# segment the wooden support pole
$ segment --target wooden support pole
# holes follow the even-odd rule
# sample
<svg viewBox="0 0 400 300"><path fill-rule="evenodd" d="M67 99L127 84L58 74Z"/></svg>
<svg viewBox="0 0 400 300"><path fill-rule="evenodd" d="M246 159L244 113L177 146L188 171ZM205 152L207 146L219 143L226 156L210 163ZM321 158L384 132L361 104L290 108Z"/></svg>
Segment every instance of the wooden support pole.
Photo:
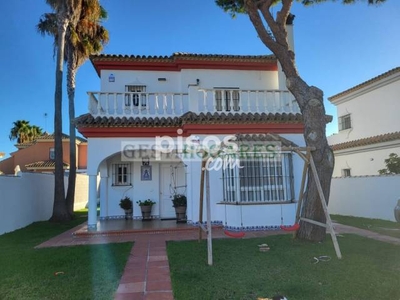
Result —
<svg viewBox="0 0 400 300"><path fill-rule="evenodd" d="M310 153L311 152L307 151L306 160L304 161L304 165L303 169L301 185L299 195L299 199L296 212L295 223L296 224L299 222L300 218L301 210L304 196L304 192L307 175L307 173L309 166L309 161ZM295 237L297 232L296 230L293 234L293 237Z"/></svg>
<svg viewBox="0 0 400 300"><path fill-rule="evenodd" d="M208 261L208 265L213 266L212 236L211 214L210 190L210 184L209 171L207 170L205 171L206 181L206 200L207 220L207 245Z"/></svg>
<svg viewBox="0 0 400 300"><path fill-rule="evenodd" d="M324 213L325 214L327 223L326 223L328 230L329 228L330 233L334 246L336 254L339 259L343 258L342 257L339 245L334 230L330 216L328 212L328 210L324 194L320 183L318 174L315 165L312 155L310 157L310 164L311 168L317 188L320 198Z"/></svg>
<svg viewBox="0 0 400 300"><path fill-rule="evenodd" d="M205 172L206 160L204 159L202 160L201 169L200 190L199 207L199 223L202 224L203 220L203 206L204 188L204 176ZM202 239L202 230L200 226L199 227L199 236L198 241L200 242Z"/></svg>
<svg viewBox="0 0 400 300"><path fill-rule="evenodd" d="M301 217L300 220L316 225L326 228L329 227L326 224L313 220L307 218Z"/></svg>

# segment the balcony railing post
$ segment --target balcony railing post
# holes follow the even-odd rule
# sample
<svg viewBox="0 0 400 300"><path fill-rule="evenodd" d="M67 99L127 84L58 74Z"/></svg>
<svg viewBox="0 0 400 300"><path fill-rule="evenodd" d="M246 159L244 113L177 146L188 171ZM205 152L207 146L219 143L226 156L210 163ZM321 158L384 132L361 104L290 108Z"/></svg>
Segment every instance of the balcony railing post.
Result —
<svg viewBox="0 0 400 300"><path fill-rule="evenodd" d="M199 89L198 85L189 86L189 93L160 93L126 92L88 92L88 108L90 113L94 116L116 116L124 117L167 115L178 116L183 114L188 111L196 113L202 112L209 113L237 113L242 112L251 113L255 112L268 113L297 113L300 111L298 105L293 96L289 91L271 90L250 90L228 89Z"/></svg>

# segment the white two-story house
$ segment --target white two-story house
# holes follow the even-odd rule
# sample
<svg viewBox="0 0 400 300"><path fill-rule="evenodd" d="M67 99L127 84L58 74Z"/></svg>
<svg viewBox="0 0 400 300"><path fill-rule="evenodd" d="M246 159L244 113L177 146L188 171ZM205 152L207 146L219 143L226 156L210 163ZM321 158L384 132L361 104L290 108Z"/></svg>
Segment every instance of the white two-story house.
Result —
<svg viewBox="0 0 400 300"><path fill-rule="evenodd" d="M119 206L120 199L128 195L134 202L134 218L141 219L141 212L135 201L149 199L157 203L152 208L152 218L168 219L176 217L170 198L176 194L185 194L188 200L187 213L188 223L196 224L199 220L199 200L202 150L222 144L221 156L226 155L227 146L234 144L235 153L247 153L239 158L240 164L222 168L218 159L208 166L210 177L211 221L221 223L232 229L254 229L277 228L280 224L293 225L303 166L302 159L290 152L283 151L280 156L272 155L270 145L304 146L303 121L296 102L285 86L285 79L274 56L215 55L175 53L170 56L140 56L100 55L91 57L91 61L100 78L100 91L89 92L89 112L75 119L79 132L88 140L89 210L89 227L96 227L96 200L100 197L100 220L122 218L125 214ZM100 186L96 184L100 174Z"/></svg>
<svg viewBox="0 0 400 300"><path fill-rule="evenodd" d="M378 175L378 170L385 168L384 160L388 158L390 153L396 153L400 156L400 120L399 116L400 102L400 67L391 70L369 80L333 96L329 97L329 101L337 107L337 111L339 128L339 132L329 137L328 140L334 151L335 155L335 167L333 177L339 177L373 175Z"/></svg>

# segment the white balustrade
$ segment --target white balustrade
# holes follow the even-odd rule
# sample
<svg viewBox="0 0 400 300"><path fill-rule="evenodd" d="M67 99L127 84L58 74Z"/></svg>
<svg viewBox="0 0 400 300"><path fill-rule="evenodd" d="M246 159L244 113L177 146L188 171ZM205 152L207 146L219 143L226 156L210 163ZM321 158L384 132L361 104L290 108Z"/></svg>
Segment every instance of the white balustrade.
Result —
<svg viewBox="0 0 400 300"><path fill-rule="evenodd" d="M199 93L201 93L199 104L199 112L224 113L300 113L299 107L293 95L289 91L273 90L250 90L228 89L199 89Z"/></svg>
<svg viewBox="0 0 400 300"><path fill-rule="evenodd" d="M159 116L178 116L182 115L190 110L196 113L204 112L217 113L299 113L300 111L297 103L292 95L289 91L271 90L250 90L228 89L192 89L187 93L156 93L134 92L88 92L89 98L89 111L93 116L134 117ZM193 101L198 103L189 103Z"/></svg>

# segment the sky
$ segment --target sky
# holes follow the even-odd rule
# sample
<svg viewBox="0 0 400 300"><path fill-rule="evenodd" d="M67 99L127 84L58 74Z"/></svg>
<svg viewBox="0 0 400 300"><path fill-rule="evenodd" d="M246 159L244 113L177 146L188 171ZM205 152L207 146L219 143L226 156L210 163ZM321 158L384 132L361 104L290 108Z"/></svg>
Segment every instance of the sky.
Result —
<svg viewBox="0 0 400 300"><path fill-rule="evenodd" d="M327 125L327 135L337 132L337 117L335 107L328 102L327 98L396 67L400 66L400 0L389 0L382 6L369 6L362 0L354 4L345 6L336 1L308 7L295 3L291 12L296 15L294 22L294 31L296 63L300 74L307 83L323 90L327 114L333 115L333 122ZM108 18L103 25L109 30L110 41L105 47L103 54L146 55L171 55L175 52L183 52L207 54L260 55L271 53L257 36L254 28L246 15L240 15L234 19L214 4L214 0L100 0L101 4L108 12ZM14 121L25 119L49 132L53 132L54 115L55 63L53 55L53 40L49 37L44 37L37 33L36 26L42 14L50 11L44 0L14 0L2 2L2 13L0 23L0 152L8 153L18 150L14 147L15 141L10 141L8 137ZM76 103L76 112L77 116L88 112L87 92L100 90L100 81L91 64L88 60L79 70L77 76ZM63 131L68 134L68 116L67 97L65 91L63 109Z"/></svg>

